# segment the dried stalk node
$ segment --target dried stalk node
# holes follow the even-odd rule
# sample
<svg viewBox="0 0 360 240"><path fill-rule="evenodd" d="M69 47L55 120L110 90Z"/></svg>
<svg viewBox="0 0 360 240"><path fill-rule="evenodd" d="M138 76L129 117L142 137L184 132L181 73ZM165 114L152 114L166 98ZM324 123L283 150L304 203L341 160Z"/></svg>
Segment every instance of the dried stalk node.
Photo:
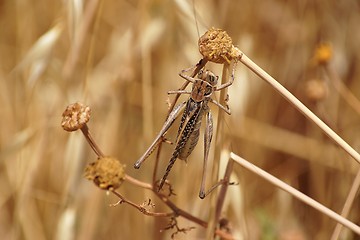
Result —
<svg viewBox="0 0 360 240"><path fill-rule="evenodd" d="M125 174L125 165L121 164L119 160L111 157L102 157L96 161L89 164L85 169L85 178L94 182L99 188L107 190L114 190L118 188L124 180Z"/></svg>

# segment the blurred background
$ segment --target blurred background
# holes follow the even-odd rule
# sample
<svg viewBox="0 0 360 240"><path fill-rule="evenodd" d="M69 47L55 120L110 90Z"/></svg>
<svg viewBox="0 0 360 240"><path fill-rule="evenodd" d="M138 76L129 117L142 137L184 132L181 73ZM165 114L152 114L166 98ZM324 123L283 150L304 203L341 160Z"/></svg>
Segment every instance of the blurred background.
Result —
<svg viewBox="0 0 360 240"><path fill-rule="evenodd" d="M80 132L70 133L63 131L60 125L62 111L69 104L79 100L92 108L92 118L88 125L103 152L116 157L127 166L127 174L146 182L151 182L155 156L150 157L139 170L132 169L133 164L143 153L161 128L167 113L167 91L179 88L184 80L177 75L181 70L196 64L201 58L197 48L198 37L211 27L223 28L231 36L235 45L294 94L352 146L359 151L359 105L356 98L351 106L345 96L359 96L360 43L360 2L354 0L334 1L258 1L150 0L146 1L96 0L1 0L0 6L0 239L168 239L175 230L159 231L168 225L168 219L145 216L129 205L110 206L117 198L99 189L92 183L83 178L83 167L97 158ZM355 162L276 92L243 65L238 63L235 82L229 89L231 116L224 116L224 158L212 160L220 163L220 170L226 164L228 151L232 151L291 185L340 214L359 167ZM235 166L230 180L240 183L229 188L222 214L228 221L235 239L329 239L336 225L334 221L239 166ZM200 201L198 196L203 156L202 134L199 143L187 162L177 161L169 176L176 194L172 199L178 207L208 222L211 207L210 197ZM321 66L314 64L313 57L315 49L321 41L328 43L334 55L329 64L342 82L342 92ZM149 191L124 183L118 191L138 205L151 198L156 206L152 211L165 212L171 211ZM207 230L188 220L179 217L179 227L197 227L186 234L178 233L175 239L204 239ZM174 147L164 144L160 160L159 180ZM357 196L348 218L356 224L360 224L360 202ZM339 239L359 239L350 231L343 229ZM171 141L176 138L177 122L167 135ZM221 65L207 64L208 68L221 75ZM216 121L218 108L210 105Z"/></svg>

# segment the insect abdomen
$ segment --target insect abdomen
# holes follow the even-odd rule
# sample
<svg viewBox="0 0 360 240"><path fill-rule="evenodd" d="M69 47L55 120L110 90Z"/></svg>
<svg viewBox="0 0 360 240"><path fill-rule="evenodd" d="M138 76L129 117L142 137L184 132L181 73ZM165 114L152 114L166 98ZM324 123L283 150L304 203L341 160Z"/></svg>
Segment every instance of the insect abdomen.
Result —
<svg viewBox="0 0 360 240"><path fill-rule="evenodd" d="M182 160L186 160L189 155L191 154L198 142L199 138L200 128L201 124L202 114L200 113L196 120L196 121L194 124L194 128L192 132L189 136L184 146L180 151L178 158Z"/></svg>

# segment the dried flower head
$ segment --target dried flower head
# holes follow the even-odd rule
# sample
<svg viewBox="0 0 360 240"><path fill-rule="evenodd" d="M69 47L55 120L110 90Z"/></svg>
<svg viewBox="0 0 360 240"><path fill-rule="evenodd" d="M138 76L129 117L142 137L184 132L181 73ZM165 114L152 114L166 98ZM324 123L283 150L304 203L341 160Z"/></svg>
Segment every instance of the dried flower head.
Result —
<svg viewBox="0 0 360 240"><path fill-rule="evenodd" d="M233 46L231 37L230 37L225 30L212 28L199 38L198 44L200 52L206 60L213 62L222 64L225 63L230 63L232 59L237 59L241 58L241 54L240 50Z"/></svg>
<svg viewBox="0 0 360 240"><path fill-rule="evenodd" d="M95 162L90 163L85 169L85 178L94 182L99 188L107 190L114 190L118 188L124 180L125 174L125 165L121 164L119 160L115 158L109 157L98 158Z"/></svg>
<svg viewBox="0 0 360 240"><path fill-rule="evenodd" d="M313 58L313 62L320 65L323 64L327 64L331 59L333 54L331 44L329 43L320 43L315 50Z"/></svg>
<svg viewBox="0 0 360 240"><path fill-rule="evenodd" d="M75 131L81 128L89 121L90 117L91 111L90 107L84 105L81 103L77 102L68 106L65 110L62 115L63 116L61 124L64 130L69 131Z"/></svg>
<svg viewBox="0 0 360 240"><path fill-rule="evenodd" d="M326 98L328 94L328 87L324 81L319 79L312 79L306 82L306 90L305 88L306 96L312 101L320 101Z"/></svg>

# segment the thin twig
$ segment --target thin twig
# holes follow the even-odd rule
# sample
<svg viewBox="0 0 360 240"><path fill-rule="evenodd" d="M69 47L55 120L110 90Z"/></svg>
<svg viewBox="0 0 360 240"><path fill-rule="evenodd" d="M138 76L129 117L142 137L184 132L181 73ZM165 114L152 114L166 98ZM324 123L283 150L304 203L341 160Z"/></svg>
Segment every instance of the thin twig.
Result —
<svg viewBox="0 0 360 240"><path fill-rule="evenodd" d="M224 134L223 127L224 111L219 111L217 118L217 125L215 133L215 144L214 159L220 159L221 152L224 146ZM209 227L207 233L207 239L214 235L214 232L216 228L218 217L215 211L216 205L218 200L215 199L216 195L212 195L211 198L211 207ZM221 81L221 84L227 82L230 76L230 66L228 63L224 63L223 66ZM212 180L218 181L219 162L214 160L212 168ZM225 100L227 95L227 89L223 89L220 93L219 103L225 106L227 104Z"/></svg>
<svg viewBox="0 0 360 240"><path fill-rule="evenodd" d="M141 187L145 189L153 190L153 186L150 184L145 182L139 181L139 180L132 177L126 174L124 178L124 180L137 186Z"/></svg>
<svg viewBox="0 0 360 240"><path fill-rule="evenodd" d="M351 92L339 77L336 71L327 63L324 67L325 71L335 88L343 99L347 102L350 107L352 107L355 112L360 115L360 102L358 98ZM348 195L340 216L347 217L349 213L357 193L360 187L360 170L358 170L357 174L354 180ZM331 238L331 240L335 240L339 238L341 231L343 227L342 225L338 223L335 228Z"/></svg>
<svg viewBox="0 0 360 240"><path fill-rule="evenodd" d="M360 115L360 102L358 98L351 92L341 80L336 72L331 66L327 64L327 65L324 66L325 71L327 74L329 78L338 92L342 97L348 104L355 111Z"/></svg>
<svg viewBox="0 0 360 240"><path fill-rule="evenodd" d="M229 184L230 175L231 175L233 169L234 161L231 159L229 159L227 165L224 176L223 181L224 182L221 187L217 199L216 207L215 212L215 223L218 223L219 221L222 209L225 199L226 194Z"/></svg>
<svg viewBox="0 0 360 240"><path fill-rule="evenodd" d="M350 211L352 205L356 196L356 194L358 191L360 187L360 169L357 174L351 187L350 191L348 195L341 213L341 216L346 217L347 217ZM340 223L338 223L332 235L331 240L335 240L338 239L339 236L343 227Z"/></svg>
<svg viewBox="0 0 360 240"><path fill-rule="evenodd" d="M65 79L67 79L71 77L76 67L78 60L80 56L80 53L84 45L84 42L86 38L87 33L93 21L94 16L95 16L99 1L97 0L92 0L90 1L89 1L85 10L84 17L81 23L81 25L78 32L76 33L74 41L70 51L65 62L63 69L63 75Z"/></svg>
<svg viewBox="0 0 360 240"><path fill-rule="evenodd" d="M208 224L204 221L198 218L183 210L179 208L170 200L167 197L160 193L155 190L154 193L171 209L172 209L177 216L181 216L191 221L196 223L205 228L207 228Z"/></svg>
<svg viewBox="0 0 360 240"><path fill-rule="evenodd" d="M100 158L105 156L101 150L96 143L96 142L92 136L88 127L86 123L81 129L81 130L85 137L87 141L98 157Z"/></svg>
<svg viewBox="0 0 360 240"><path fill-rule="evenodd" d="M161 154L163 138L160 138L160 140L158 144L158 148L156 153L156 157L153 173L152 179L154 186L157 180L156 177L157 179L157 171L159 163L160 156Z"/></svg>
<svg viewBox="0 0 360 240"><path fill-rule="evenodd" d="M241 52L239 55L239 60L261 78L267 82L287 100L294 106L305 116L312 121L321 129L342 148L350 155L360 164L360 154L357 152L328 126L312 112L292 94L284 87L256 64L244 54Z"/></svg>
<svg viewBox="0 0 360 240"><path fill-rule="evenodd" d="M319 211L343 225L347 227L359 235L360 235L360 227L352 222L336 213L318 202L297 190L279 179L275 177L258 167L247 161L234 153L230 153L230 157L236 162L271 183L285 191L289 193L293 196Z"/></svg>
<svg viewBox="0 0 360 240"><path fill-rule="evenodd" d="M163 194L159 193L156 191L153 192L169 207L169 208L173 210L176 215L179 216L183 217L205 228L208 228L208 223L198 218L179 208L170 200L165 196ZM229 240L234 239L231 235L223 231L224 230L217 229L216 231L215 229L215 234L222 237L223 239L227 239Z"/></svg>
<svg viewBox="0 0 360 240"><path fill-rule="evenodd" d="M116 196L120 198L120 201L117 203L112 205L115 206L122 203L126 203L135 208L139 210L140 212L145 214L146 215L156 217L173 217L175 216L174 212L168 213L162 213L152 212L148 210L144 207L136 204L130 201L125 198L119 193L114 190L115 191L112 191Z"/></svg>

